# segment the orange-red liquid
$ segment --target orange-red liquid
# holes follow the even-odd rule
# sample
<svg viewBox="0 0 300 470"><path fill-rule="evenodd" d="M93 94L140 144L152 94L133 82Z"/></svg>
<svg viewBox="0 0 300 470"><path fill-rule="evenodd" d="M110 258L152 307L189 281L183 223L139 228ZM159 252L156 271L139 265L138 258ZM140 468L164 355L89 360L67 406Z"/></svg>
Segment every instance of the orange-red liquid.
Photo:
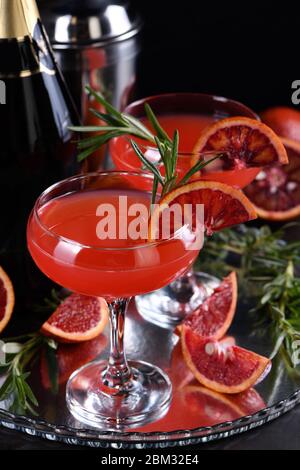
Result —
<svg viewBox="0 0 300 470"><path fill-rule="evenodd" d="M119 195L127 196L128 207L134 203L141 203L149 207L150 201L150 195L143 191L122 189L120 190L105 189L101 190L91 190L70 194L56 198L44 205L39 212L40 221L47 227L51 227L51 233L43 228L32 213L28 226L28 246L31 254L38 267L50 278L57 283L73 291L88 295L100 296L108 298L128 297L152 291L166 285L185 272L194 261L198 251L187 250L182 240L175 239L162 241L156 244L151 244L144 240L120 239L119 232L119 226L117 222L117 238L105 240L98 239L96 229L100 218L96 214L97 207L101 204L110 204L115 207L117 216L122 215L122 228L127 213L119 212ZM71 240L76 243L71 243L67 239ZM128 218L128 224L132 221Z"/></svg>
<svg viewBox="0 0 300 470"><path fill-rule="evenodd" d="M179 177L182 177L191 167L191 154L201 134L205 128L214 122L213 116L196 114L164 114L158 116L159 122L171 138L177 128L180 135L179 153L180 152L177 165ZM258 168L242 168L230 170L225 170L222 167L222 160L217 160L209 165L199 174L199 178L205 180L222 182L235 187L243 188L252 182L260 171ZM142 167L141 162L133 150L128 139L124 137L120 137L113 140L110 146L110 150L113 161L118 170L137 171L141 171ZM151 152L147 151L147 156L157 161L159 160L158 152ZM141 146L147 145L144 141L136 139ZM151 129L150 123L144 120L144 123Z"/></svg>

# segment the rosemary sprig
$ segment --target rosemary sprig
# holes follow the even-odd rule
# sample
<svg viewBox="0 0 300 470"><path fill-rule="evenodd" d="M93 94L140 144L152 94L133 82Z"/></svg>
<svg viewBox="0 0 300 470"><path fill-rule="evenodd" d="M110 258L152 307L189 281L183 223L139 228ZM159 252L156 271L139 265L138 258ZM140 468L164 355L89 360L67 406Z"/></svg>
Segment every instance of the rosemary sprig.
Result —
<svg viewBox="0 0 300 470"><path fill-rule="evenodd" d="M260 228L251 227L242 224L236 228L228 229L222 231L214 234L214 236L208 239L201 254L206 264L210 264L218 261L222 261L225 269L229 259L238 258L239 270L242 276L255 281L268 281L273 279L274 275L278 274L278 269L285 270L290 259L296 264L300 264L300 242L288 242L284 240L286 234L293 225L289 224L274 232L266 225Z"/></svg>
<svg viewBox="0 0 300 470"><path fill-rule="evenodd" d="M80 126L70 127L71 131L83 133L92 133L99 132L99 135L95 135L91 137L82 139L78 143L78 148L80 151L78 158L79 162L83 160L93 153L98 148L113 138L121 136L134 136L149 142L150 143L155 146L155 137L143 123L131 116L120 112L111 105L104 97L101 93L94 91L90 86L86 86L86 90L88 94L92 95L105 111L106 112L100 112L92 108L89 111L97 117L98 119L105 123L98 126ZM159 130L158 134L160 137L158 137L164 147L165 146L170 147L171 143L169 137L161 139L162 134L164 136L163 130ZM152 122L156 125L157 125L156 121Z"/></svg>
<svg viewBox="0 0 300 470"><path fill-rule="evenodd" d="M53 359L57 345L55 341L46 337L39 333L34 333L28 335L4 340L4 351L6 355L6 359L4 363L0 365L0 373L4 380L0 388L0 401L9 400L9 409L19 414L23 414L27 412L36 415L35 407L38 407L38 402L28 382L30 374L26 368L31 367L39 355L42 349L49 358ZM49 367L49 373L53 388L57 389L57 382L54 378L54 374L51 372L55 366L52 361L52 370Z"/></svg>
<svg viewBox="0 0 300 470"><path fill-rule="evenodd" d="M27 369L32 367L42 352L44 352L51 389L55 395L58 391L58 365L56 353L58 347L58 343L52 339L45 336L39 332L3 339L4 351L0 351L5 353L5 362L0 364L0 377L4 378L0 391L0 401L9 400L9 409L20 414L29 413L36 414L34 407L38 407L38 402L28 382L30 375ZM42 305L36 305L33 309L37 312L50 315L55 310L66 296L52 288L51 294L49 298L45 298Z"/></svg>
<svg viewBox="0 0 300 470"><path fill-rule="evenodd" d="M300 278L295 277L293 261L289 261L285 271L277 276L263 287L263 295L258 304L257 310L267 310L268 315L272 322L273 326L273 334L275 341L274 349L271 355L272 358L276 356L280 349L284 348L287 353L292 366L297 367L300 363Z"/></svg>
<svg viewBox="0 0 300 470"><path fill-rule="evenodd" d="M60 291L56 290L57 289L52 289L49 297L45 298L44 299L42 304L38 304L34 305L33 310L38 313L51 315L66 297L65 293L63 292L61 288Z"/></svg>
<svg viewBox="0 0 300 470"><path fill-rule="evenodd" d="M139 120L127 114L120 112L111 105L104 97L101 93L95 91L88 86L87 91L101 106L105 112L100 112L94 109L89 110L104 123L98 126L92 126L70 127L71 131L83 133L99 133L90 137L82 139L78 143L79 154L78 158L80 162L92 154L100 147L115 137L124 136L128 136L131 144L136 154L142 163L144 169L152 173L154 178L153 182L152 201L155 201L159 186L161 186L161 195L163 196L179 185L187 183L192 176L217 158L219 158L224 155L211 153L213 157L207 161L200 161L195 164L179 182L178 177L177 166L179 143L179 134L176 130L172 139L168 136L167 132L163 129L150 106L145 103L145 112L148 119L154 130L154 134ZM143 152L139 146L132 138L133 136L143 140L158 150L160 158L157 162L153 163L147 156L147 152ZM163 165L164 175L159 169Z"/></svg>
<svg viewBox="0 0 300 470"><path fill-rule="evenodd" d="M259 314L258 327L271 327L273 337L274 347L271 357L275 357L279 351L283 351L287 357L291 366L295 368L300 362L300 278L295 274L300 263L300 242L288 242L284 240L284 236L294 224L288 224L278 231L272 232L268 226L257 228L249 227L242 225L236 229L228 229L216 234L212 238L207 240L201 253L201 269L207 269L212 273L225 274L234 269L238 272L240 281L247 286L247 292L256 297L256 306L254 310Z"/></svg>

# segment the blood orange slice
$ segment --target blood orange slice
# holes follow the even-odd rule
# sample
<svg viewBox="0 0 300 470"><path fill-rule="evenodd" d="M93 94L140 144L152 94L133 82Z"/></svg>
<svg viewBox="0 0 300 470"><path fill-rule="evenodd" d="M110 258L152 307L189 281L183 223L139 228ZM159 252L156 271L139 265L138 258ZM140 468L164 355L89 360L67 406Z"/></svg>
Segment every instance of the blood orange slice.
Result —
<svg viewBox="0 0 300 470"><path fill-rule="evenodd" d="M264 123L273 129L276 134L282 137L295 140L300 142L300 111L292 108L286 107L274 107L266 110L261 114L261 118Z"/></svg>
<svg viewBox="0 0 300 470"><path fill-rule="evenodd" d="M169 375L176 390L177 389L181 389L191 382L195 380L194 374L187 365L187 364L183 355L181 342L179 341L174 348L172 353L171 362L171 367L169 373ZM220 344L224 347L235 346L235 338L228 336L220 340Z"/></svg>
<svg viewBox="0 0 300 470"><path fill-rule="evenodd" d="M14 290L11 281L5 272L0 266L0 332L2 332L7 325L11 317L13 310L15 301Z"/></svg>
<svg viewBox="0 0 300 470"><path fill-rule="evenodd" d="M263 169L256 178L244 191L255 206L258 215L262 218L267 220L282 221L292 220L300 215L300 143L292 140L281 138L284 144L288 154L289 160L289 164L284 166L276 165L269 166Z"/></svg>
<svg viewBox="0 0 300 470"><path fill-rule="evenodd" d="M225 277L223 281L203 303L199 308L185 319L183 324L191 328L194 332L203 337L212 337L217 340L223 337L228 330L232 322L236 310L237 298L237 280L236 273L232 272L229 276Z"/></svg>
<svg viewBox="0 0 300 470"><path fill-rule="evenodd" d="M181 343L179 340L172 352L170 368L168 372L169 377L170 377L175 389L180 389L184 387L192 381L194 380L194 376L190 369L187 366L183 356L182 351Z"/></svg>
<svg viewBox="0 0 300 470"><path fill-rule="evenodd" d="M104 299L95 297L85 296L78 294L72 294L63 301L47 321L42 326L41 330L45 335L53 337L59 341L73 343L90 340L99 335L105 327L108 319L108 308Z"/></svg>
<svg viewBox="0 0 300 470"><path fill-rule="evenodd" d="M253 386L260 378L266 374L271 364L270 360L251 351L235 346L226 345L208 338L202 338L190 329L189 327L183 326L182 333L182 342L183 354L187 364L198 381L202 384L211 389L222 393L233 394L242 392Z"/></svg>
<svg viewBox="0 0 300 470"><path fill-rule="evenodd" d="M232 117L217 121L203 131L193 151L195 154L193 163L196 163L198 158L196 153L211 152L225 152L227 157L223 157L222 165L225 170L264 166L276 162L283 164L288 163L288 158L284 146L274 131L264 124L258 121L244 117Z"/></svg>
<svg viewBox="0 0 300 470"><path fill-rule="evenodd" d="M212 233L233 225L244 223L257 217L254 207L244 194L239 190L225 184L207 181L194 181L194 182L183 185L173 190L164 197L154 211L150 219L149 232L149 239L158 239L160 236L160 223L163 211L174 204L182 206L189 205L194 210L197 204L204 204L204 223L207 234L212 234Z"/></svg>

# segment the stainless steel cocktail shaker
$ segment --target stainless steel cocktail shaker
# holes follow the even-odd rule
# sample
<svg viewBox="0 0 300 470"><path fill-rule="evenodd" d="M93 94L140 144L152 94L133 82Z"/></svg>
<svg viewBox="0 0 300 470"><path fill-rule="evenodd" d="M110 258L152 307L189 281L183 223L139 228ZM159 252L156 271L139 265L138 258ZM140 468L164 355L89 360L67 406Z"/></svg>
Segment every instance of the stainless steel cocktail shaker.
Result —
<svg viewBox="0 0 300 470"><path fill-rule="evenodd" d="M88 109L89 105L85 90L87 84L102 92L116 107L123 108L129 100L134 86L135 80L136 61L139 50L138 34L141 27L140 18L132 8L129 1L113 0L38 0L41 15L54 49L56 56L84 123L89 123Z"/></svg>

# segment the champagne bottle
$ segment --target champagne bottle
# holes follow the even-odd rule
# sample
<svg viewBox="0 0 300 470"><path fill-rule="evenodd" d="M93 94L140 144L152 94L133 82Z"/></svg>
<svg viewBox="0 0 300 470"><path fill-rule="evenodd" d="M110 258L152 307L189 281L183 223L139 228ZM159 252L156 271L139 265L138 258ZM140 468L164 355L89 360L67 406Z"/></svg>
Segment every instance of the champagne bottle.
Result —
<svg viewBox="0 0 300 470"><path fill-rule="evenodd" d="M57 66L47 35L41 22L35 0L0 0L0 122L1 130L0 159L0 193L1 211L0 234L0 263L12 278L20 304L25 292L32 296L34 290L39 290L40 286L26 251L26 225L28 216L38 195L51 184L77 172L76 150L69 126L79 123L76 112L62 76Z"/></svg>

